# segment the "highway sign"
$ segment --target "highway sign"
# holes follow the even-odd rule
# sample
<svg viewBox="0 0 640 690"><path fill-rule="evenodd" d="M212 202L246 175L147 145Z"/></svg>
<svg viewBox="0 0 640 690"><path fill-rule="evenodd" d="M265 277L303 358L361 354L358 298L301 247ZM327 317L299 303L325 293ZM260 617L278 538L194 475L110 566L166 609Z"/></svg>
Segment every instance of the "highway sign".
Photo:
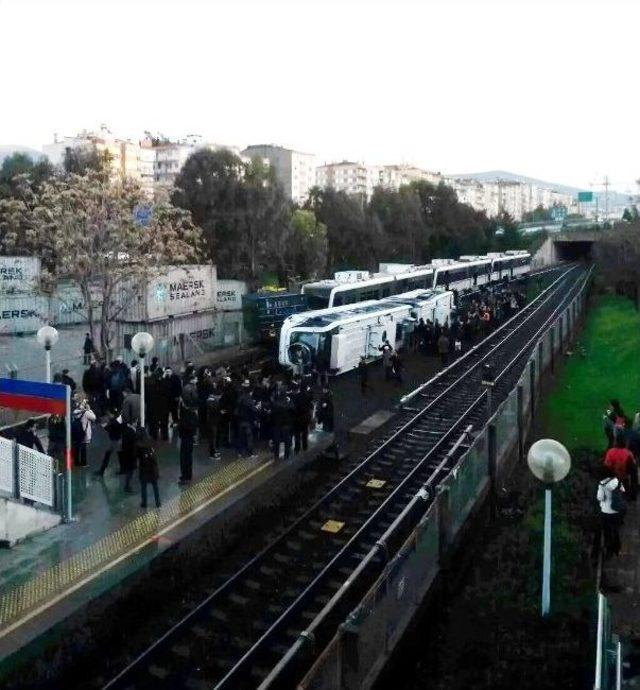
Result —
<svg viewBox="0 0 640 690"><path fill-rule="evenodd" d="M578 192L578 202L593 202L593 192L589 191L584 191L586 192Z"/></svg>

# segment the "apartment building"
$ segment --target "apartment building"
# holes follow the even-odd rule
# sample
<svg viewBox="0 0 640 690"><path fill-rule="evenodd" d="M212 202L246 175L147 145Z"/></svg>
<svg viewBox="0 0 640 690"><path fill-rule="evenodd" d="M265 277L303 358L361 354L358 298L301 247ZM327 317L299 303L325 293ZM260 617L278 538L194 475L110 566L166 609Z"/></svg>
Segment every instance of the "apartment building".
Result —
<svg viewBox="0 0 640 690"><path fill-rule="evenodd" d="M371 187L371 180L368 169L363 163L346 161L319 166L316 170L316 183L319 188L330 188L338 191L342 191L350 195L369 196Z"/></svg>
<svg viewBox="0 0 640 690"><path fill-rule="evenodd" d="M297 203L302 203L308 198L309 192L316 182L315 171L315 155L297 151L273 144L248 145L240 154L249 159L260 158L274 170L276 178L282 186L287 197Z"/></svg>

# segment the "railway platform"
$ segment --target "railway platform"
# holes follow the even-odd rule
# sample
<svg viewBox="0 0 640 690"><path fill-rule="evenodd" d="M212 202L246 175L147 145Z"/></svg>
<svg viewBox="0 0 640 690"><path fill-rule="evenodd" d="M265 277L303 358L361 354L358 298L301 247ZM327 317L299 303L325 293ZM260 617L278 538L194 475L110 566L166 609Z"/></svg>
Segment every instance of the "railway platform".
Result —
<svg viewBox="0 0 640 690"><path fill-rule="evenodd" d="M162 506L154 509L152 493L149 489L148 510L141 510L137 472L132 484L135 494L123 493L124 478L116 474L118 458L113 458L103 478L96 478L93 473L99 466L106 438L101 429L97 428L89 454L89 467L73 469L74 521L33 536L11 549L0 549L0 660L9 657L94 599L117 585L230 506L243 501L250 502L252 489L276 478L288 463L274 463L271 453L264 449L255 459L239 458L233 449L223 450L221 460L209 460L206 440L194 448L193 482L186 486L178 486L179 468L177 437L156 446L160 473L159 487ZM349 431L372 414L383 410L390 417L399 397L436 372L440 365L434 358L415 353L406 356L403 383L385 381L381 364L371 366L369 391L362 397L356 372L331 380L330 385L334 395L336 424L335 435L317 431L312 433L309 451L294 458L291 464L293 472L336 440L343 447L350 443Z"/></svg>
<svg viewBox="0 0 640 690"><path fill-rule="evenodd" d="M253 458L241 458L233 449L223 450L221 460L209 460L207 442L201 442L194 450L193 481L187 485L178 485L179 467L177 437L157 446L161 508L141 508L137 474L132 483L133 493L124 493L124 478L117 474L117 461L112 461L103 478L93 475L102 454L103 434L98 432L97 442L90 452L90 467L75 467L73 474L74 521L34 536L12 548L0 550L0 660L10 655L92 599L114 586L233 503L247 496L253 486L273 478L286 465L298 466L328 446L333 435L314 430L311 434L309 450L289 460L275 462L271 453L266 449ZM153 506L152 494L148 499L148 505Z"/></svg>

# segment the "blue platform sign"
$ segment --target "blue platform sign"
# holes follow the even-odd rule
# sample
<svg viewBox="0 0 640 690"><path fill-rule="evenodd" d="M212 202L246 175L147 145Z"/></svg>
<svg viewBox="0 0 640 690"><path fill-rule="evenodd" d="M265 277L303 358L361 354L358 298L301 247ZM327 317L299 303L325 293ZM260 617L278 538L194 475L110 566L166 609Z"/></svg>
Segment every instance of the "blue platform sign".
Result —
<svg viewBox="0 0 640 690"><path fill-rule="evenodd" d="M145 205L143 204L138 204L134 209L133 213L135 222L139 225L145 227L149 225L152 215L153 209L150 204Z"/></svg>

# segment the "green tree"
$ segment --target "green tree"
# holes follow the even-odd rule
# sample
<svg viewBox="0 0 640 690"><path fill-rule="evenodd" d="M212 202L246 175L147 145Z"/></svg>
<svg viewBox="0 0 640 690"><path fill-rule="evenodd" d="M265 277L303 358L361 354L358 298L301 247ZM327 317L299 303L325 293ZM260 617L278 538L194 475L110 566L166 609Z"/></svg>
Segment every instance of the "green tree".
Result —
<svg viewBox="0 0 640 690"><path fill-rule="evenodd" d="M290 231L287 243L287 263L293 275L305 279L316 279L324 277L327 269L328 244L327 229L325 225L317 220L314 213L309 210L297 209L292 214L290 222Z"/></svg>
<svg viewBox="0 0 640 690"><path fill-rule="evenodd" d="M0 198L6 198L14 196L20 196L23 192L22 187L25 181L36 191L44 181L53 175L53 167L47 158L41 158L35 162L28 154L17 152L4 159L0 168Z"/></svg>
<svg viewBox="0 0 640 690"><path fill-rule="evenodd" d="M155 204L150 222L142 228L134 219L134 209L147 201L139 185L129 180L112 183L106 174L93 171L83 176L73 174L52 178L43 183L41 190L18 200L0 200L0 233L5 249L12 249L18 240L43 259L45 286L54 290L59 280L67 280L78 287L87 306L87 319L90 333L94 338L97 318L92 305L96 298L102 303L100 322L100 341L102 354L107 355L111 345L113 323L130 302L137 297L141 284L150 274L167 264L178 265L198 259L201 243L201 231L193 225L189 213L165 203Z"/></svg>
<svg viewBox="0 0 640 690"><path fill-rule="evenodd" d="M63 169L66 174L71 174L84 175L91 171L100 172L107 171L112 158L111 154L105 150L100 153L94 145L87 148L81 147L66 147L63 162Z"/></svg>

